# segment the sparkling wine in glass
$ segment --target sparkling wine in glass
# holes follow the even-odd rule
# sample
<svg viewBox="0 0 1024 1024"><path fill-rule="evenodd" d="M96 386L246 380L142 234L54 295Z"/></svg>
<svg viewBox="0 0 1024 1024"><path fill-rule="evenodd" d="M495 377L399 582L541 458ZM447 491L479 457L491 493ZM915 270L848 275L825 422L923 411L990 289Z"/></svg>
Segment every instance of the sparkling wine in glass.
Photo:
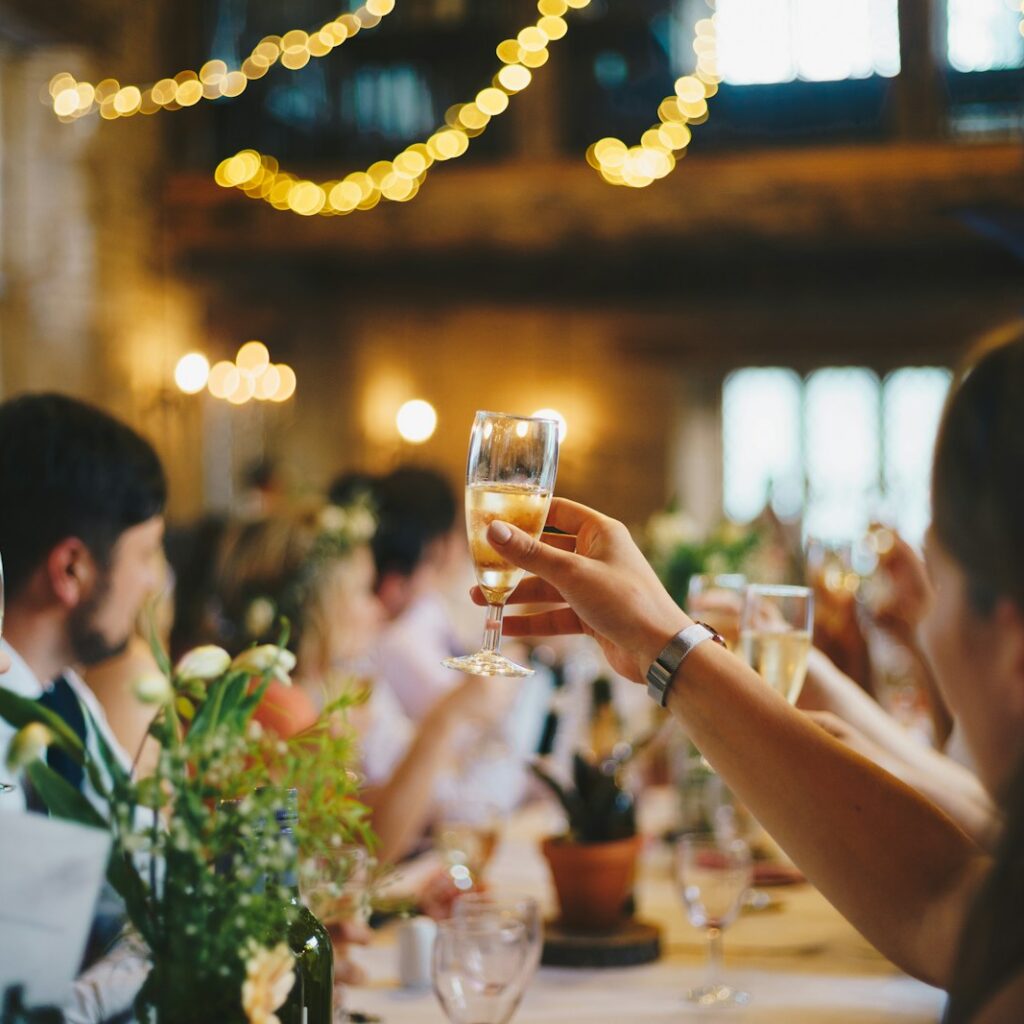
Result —
<svg viewBox="0 0 1024 1024"><path fill-rule="evenodd" d="M446 666L469 674L485 676L532 676L533 671L499 654L504 604L524 574L487 542L487 529L494 520L508 522L537 539L545 524L554 487L558 457L558 423L554 420L514 416L501 413L477 412L471 433L467 469L466 502L467 528L470 550L479 584L488 605L482 648L474 654L444 660Z"/></svg>
<svg viewBox="0 0 1024 1024"><path fill-rule="evenodd" d="M688 918L692 925L705 931L708 939L708 967L706 984L687 991L686 1000L702 1005L741 1005L749 1002L749 994L725 984L721 979L722 953L722 933L738 917L752 878L752 861L749 846L739 838L719 839L712 835L685 835L676 846L676 879Z"/></svg>
<svg viewBox="0 0 1024 1024"><path fill-rule="evenodd" d="M470 890L479 882L499 843L502 823L502 813L500 807L487 801L469 800L454 800L444 805L434 829L434 842L456 887L464 891Z"/></svg>
<svg viewBox="0 0 1024 1024"><path fill-rule="evenodd" d="M433 953L432 978L435 994L451 1024L508 1024L520 1002L528 978L524 969L529 953L529 941L522 922L505 918L456 918L439 923Z"/></svg>
<svg viewBox="0 0 1024 1024"><path fill-rule="evenodd" d="M762 678L793 705L798 698L805 679L813 629L814 602L812 590L808 587L752 584L747 587L741 623L741 645L743 657Z"/></svg>
<svg viewBox="0 0 1024 1024"><path fill-rule="evenodd" d="M687 610L691 616L707 624L722 636L730 650L736 650L739 643L739 626L747 583L746 577L738 573L719 574L693 574L688 583Z"/></svg>

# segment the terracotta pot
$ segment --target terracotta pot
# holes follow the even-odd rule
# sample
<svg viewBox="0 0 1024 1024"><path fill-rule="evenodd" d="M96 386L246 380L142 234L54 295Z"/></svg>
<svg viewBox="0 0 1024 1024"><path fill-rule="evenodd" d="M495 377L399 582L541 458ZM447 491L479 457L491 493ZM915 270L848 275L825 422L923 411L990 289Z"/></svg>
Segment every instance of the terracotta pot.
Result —
<svg viewBox="0 0 1024 1024"><path fill-rule="evenodd" d="M584 931L612 931L626 919L626 904L634 883L636 861L642 844L640 835L625 839L601 843L579 844L560 838L548 838L541 843L541 850L549 864L561 911L561 924L570 929Z"/></svg>

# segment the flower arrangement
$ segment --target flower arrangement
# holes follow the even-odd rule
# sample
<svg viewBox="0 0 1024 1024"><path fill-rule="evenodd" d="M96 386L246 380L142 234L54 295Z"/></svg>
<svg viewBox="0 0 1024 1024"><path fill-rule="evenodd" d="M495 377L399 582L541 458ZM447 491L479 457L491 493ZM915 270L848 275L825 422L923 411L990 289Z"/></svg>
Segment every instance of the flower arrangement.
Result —
<svg viewBox="0 0 1024 1024"><path fill-rule="evenodd" d="M287 685L296 658L286 649L287 627L277 643L252 647L233 659L219 647L207 646L190 651L173 668L157 644L153 649L163 674L142 678L135 689L138 698L156 707L150 731L161 747L157 769L151 777L134 780L103 742L96 757L61 719L46 708L0 688L0 715L20 731L11 746L11 767L23 771L52 814L111 832L113 844L107 879L124 901L130 926L148 949L152 968L136 1003L139 1020L164 1024L280 1024L276 1014L291 992L296 974L293 954L284 940L298 910L283 881L294 865L295 846L274 827L283 789L297 787L307 812L293 842L317 852L345 842L372 843L366 808L357 799L357 777L345 768L354 758L353 742L344 721L345 701L334 702L315 728L286 742L264 733L251 718L272 678ZM103 813L39 758L49 745L57 745L81 766L108 809Z"/></svg>
<svg viewBox="0 0 1024 1024"><path fill-rule="evenodd" d="M655 513L644 527L641 544L659 577L676 602L685 607L690 580L695 575L704 573L717 574L744 572L760 543L760 533L754 528L725 521L708 533L702 533L682 511L673 505L666 510Z"/></svg>

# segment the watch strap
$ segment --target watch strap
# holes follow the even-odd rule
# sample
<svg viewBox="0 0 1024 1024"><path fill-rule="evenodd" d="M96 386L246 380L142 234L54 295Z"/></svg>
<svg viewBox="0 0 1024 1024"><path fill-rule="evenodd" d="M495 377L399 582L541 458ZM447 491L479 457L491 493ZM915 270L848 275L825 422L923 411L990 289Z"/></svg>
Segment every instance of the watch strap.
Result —
<svg viewBox="0 0 1024 1024"><path fill-rule="evenodd" d="M648 694L661 708L666 706L669 686L681 664L696 647L708 640L712 640L726 647L725 642L717 632L702 622L696 622L674 636L651 664L646 674Z"/></svg>

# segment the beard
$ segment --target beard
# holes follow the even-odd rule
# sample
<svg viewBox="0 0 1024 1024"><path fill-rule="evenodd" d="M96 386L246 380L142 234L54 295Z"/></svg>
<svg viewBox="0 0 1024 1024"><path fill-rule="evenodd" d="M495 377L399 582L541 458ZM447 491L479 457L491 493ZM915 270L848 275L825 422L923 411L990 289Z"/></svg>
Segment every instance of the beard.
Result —
<svg viewBox="0 0 1024 1024"><path fill-rule="evenodd" d="M85 601L74 609L68 621L70 645L75 662L84 666L92 666L124 652L130 641L130 634L119 640L110 640L96 623L109 591L109 574L104 574L98 582L93 594Z"/></svg>

